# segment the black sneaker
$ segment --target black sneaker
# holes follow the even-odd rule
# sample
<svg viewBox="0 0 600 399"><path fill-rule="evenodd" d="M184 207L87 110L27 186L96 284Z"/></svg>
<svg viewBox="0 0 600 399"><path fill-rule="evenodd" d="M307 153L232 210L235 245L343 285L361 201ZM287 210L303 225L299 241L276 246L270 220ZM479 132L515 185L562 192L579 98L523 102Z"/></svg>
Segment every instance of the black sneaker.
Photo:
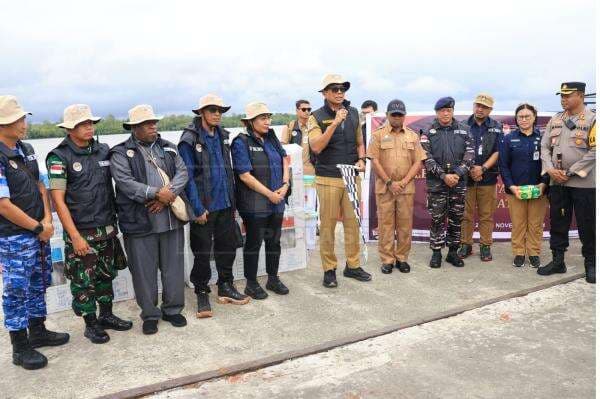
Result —
<svg viewBox="0 0 600 399"><path fill-rule="evenodd" d="M540 266L540 260L539 256L529 256L529 261L530 267L535 268L539 268Z"/></svg>
<svg viewBox="0 0 600 399"><path fill-rule="evenodd" d="M456 267L462 267L464 266L464 262L458 255L456 249L450 249L445 259L446 261Z"/></svg>
<svg viewBox="0 0 600 399"><path fill-rule="evenodd" d="M205 290L200 292L196 293L197 301L197 307L196 318L207 318L212 317L213 314L212 311L209 299L209 294Z"/></svg>
<svg viewBox="0 0 600 399"><path fill-rule="evenodd" d="M364 271L361 267L353 268L349 268L347 264L343 272L344 277L353 278L359 281L364 282L370 281L372 277L371 276L368 272Z"/></svg>
<svg viewBox="0 0 600 399"><path fill-rule="evenodd" d="M403 261L397 261L395 265L401 273L409 273L410 271L410 266L407 262Z"/></svg>
<svg viewBox="0 0 600 399"><path fill-rule="evenodd" d="M286 295L289 293L289 289L285 286L279 278L278 276L268 276L268 279L266 285L266 289L270 290L279 295Z"/></svg>
<svg viewBox="0 0 600 399"><path fill-rule="evenodd" d="M162 320L170 322L172 326L177 327L183 327L187 325L187 321L185 317L184 316L180 314L176 314L170 315L163 314L162 316Z"/></svg>
<svg viewBox="0 0 600 399"><path fill-rule="evenodd" d="M258 300L262 300L267 299L268 295L259 284L258 282L254 281L248 280L245 288L244 293L254 299Z"/></svg>
<svg viewBox="0 0 600 399"><path fill-rule="evenodd" d="M242 305L246 304L250 301L250 297L246 295L242 294L238 291L233 283L229 282L226 282L219 285L218 290L218 296L217 301L222 304L228 304Z"/></svg>
<svg viewBox="0 0 600 399"><path fill-rule="evenodd" d="M151 335L157 333L158 331L158 320L145 320L144 322L143 320L142 330L143 334L147 335Z"/></svg>
<svg viewBox="0 0 600 399"><path fill-rule="evenodd" d="M324 286L328 288L336 288L338 285L336 277L336 273L335 269L333 269L324 272L323 285Z"/></svg>
<svg viewBox="0 0 600 399"><path fill-rule="evenodd" d="M393 265L391 264L382 264L381 267L381 272L384 274L391 274L393 270Z"/></svg>
<svg viewBox="0 0 600 399"><path fill-rule="evenodd" d="M514 257L513 264L514 267L522 267L524 264L525 260L525 256L521 255L518 255Z"/></svg>
<svg viewBox="0 0 600 399"><path fill-rule="evenodd" d="M434 248L432 255L429 265L432 268L439 268L441 267L442 257L441 250L435 250Z"/></svg>
<svg viewBox="0 0 600 399"><path fill-rule="evenodd" d="M472 245L466 244L461 244L459 249L457 253L458 255L461 259L465 259L466 258L472 254Z"/></svg>
<svg viewBox="0 0 600 399"><path fill-rule="evenodd" d="M480 260L484 262L492 261L493 259L491 252L491 246L489 245L480 245Z"/></svg>

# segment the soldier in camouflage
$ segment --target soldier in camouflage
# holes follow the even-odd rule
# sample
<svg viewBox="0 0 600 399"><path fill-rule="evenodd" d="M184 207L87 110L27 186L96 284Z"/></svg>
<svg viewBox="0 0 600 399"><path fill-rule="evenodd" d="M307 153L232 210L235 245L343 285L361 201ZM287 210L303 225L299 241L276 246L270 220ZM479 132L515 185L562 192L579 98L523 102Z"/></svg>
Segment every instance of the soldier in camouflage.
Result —
<svg viewBox="0 0 600 399"><path fill-rule="evenodd" d="M49 153L46 161L49 174L51 195L64 230L65 252L65 277L70 280L70 287L73 298L72 307L76 315L83 317L86 325L84 335L93 343L106 343L110 338L105 329L124 331L132 328L132 322L123 320L114 315L112 311L113 290L111 281L117 276L117 269L124 269L126 265L125 256L117 236L114 196L108 158L109 147L94 140L94 124L101 119L93 116L88 105L76 104L65 108L63 122L58 126L67 130L67 137L54 149ZM100 309L97 317L97 302Z"/></svg>
<svg viewBox="0 0 600 399"><path fill-rule="evenodd" d="M36 156L32 146L21 141L25 137L27 130L26 113L21 107L14 96L0 96L0 269L2 273L2 301L4 316L4 324L9 332L13 351L13 364L21 366L26 369L38 369L47 366L47 358L34 348L63 345L69 341L69 334L49 331L45 328L46 306L44 294L51 281L52 266L48 242L53 234L52 218L45 186L41 181Z"/></svg>
<svg viewBox="0 0 600 399"><path fill-rule="evenodd" d="M428 197L428 209L432 217L430 233L430 246L433 252L429 267L436 268L441 267L441 250L446 244L450 248L445 260L456 267L463 267L464 263L457 253L460 242L460 236L461 222L463 217L466 188L466 179L475 155L472 137L468 126L454 118L454 108L455 100L451 97L445 97L438 100L435 105L436 117L430 127L421 133L421 144L428 158L424 161L427 173L426 178Z"/></svg>

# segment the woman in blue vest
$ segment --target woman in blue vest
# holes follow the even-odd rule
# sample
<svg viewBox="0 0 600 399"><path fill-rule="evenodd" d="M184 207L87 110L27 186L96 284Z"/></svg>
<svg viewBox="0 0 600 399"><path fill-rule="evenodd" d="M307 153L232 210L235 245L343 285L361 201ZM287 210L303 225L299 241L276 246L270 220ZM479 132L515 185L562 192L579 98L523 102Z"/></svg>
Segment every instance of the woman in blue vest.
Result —
<svg viewBox="0 0 600 399"><path fill-rule="evenodd" d="M278 276L279 261L281 250L280 241L286 195L289 189L289 162L286 158L286 153L270 126L272 114L264 103L254 102L246 105L245 110L246 115L242 120L247 129L234 138L231 148L233 166L236 176L236 200L237 208L243 220L246 232L246 238L243 250L244 276L248 280L244 293L255 299L264 299L268 296L257 281L258 262L261 245L265 242L266 269L268 276L267 289L281 295L286 295L290 291L281 281Z"/></svg>
<svg viewBox="0 0 600 399"><path fill-rule="evenodd" d="M516 108L515 117L517 128L505 136L500 146L499 157L501 175L505 186L512 225L511 234L512 250L514 258L512 266L521 267L525 264L525 255L529 257L529 265L535 268L539 267L544 218L548 208L548 202L545 191L548 183L548 174L542 175L542 163L540 155L541 133L536 126L537 116L537 111L535 107L529 104L521 104ZM527 185L534 185L538 187L541 194L538 198L521 198L522 190Z"/></svg>

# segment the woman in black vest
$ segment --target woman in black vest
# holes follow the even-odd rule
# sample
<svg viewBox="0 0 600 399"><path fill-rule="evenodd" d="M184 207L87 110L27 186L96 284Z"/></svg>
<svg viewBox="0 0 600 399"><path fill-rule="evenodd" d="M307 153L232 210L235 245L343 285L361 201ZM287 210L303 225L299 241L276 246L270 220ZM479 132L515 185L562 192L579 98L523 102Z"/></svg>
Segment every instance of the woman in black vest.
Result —
<svg viewBox="0 0 600 399"><path fill-rule="evenodd" d="M286 153L270 126L272 114L264 103L254 102L245 107L246 115L242 120L248 130L234 138L231 148L233 165L236 176L236 198L237 208L243 220L246 232L246 238L243 251L244 273L247 283L244 293L255 299L265 299L268 295L256 281L260 248L265 241L266 269L268 276L266 288L280 295L285 295L290 291L281 281L278 276L279 260L281 251L280 240L286 194L289 189L289 162L286 158Z"/></svg>

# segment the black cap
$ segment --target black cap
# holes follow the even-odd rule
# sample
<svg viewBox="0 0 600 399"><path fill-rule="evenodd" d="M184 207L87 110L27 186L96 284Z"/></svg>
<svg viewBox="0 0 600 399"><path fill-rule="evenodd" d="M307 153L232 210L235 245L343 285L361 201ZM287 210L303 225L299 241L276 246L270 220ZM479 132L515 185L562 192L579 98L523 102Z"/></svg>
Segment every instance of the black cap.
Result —
<svg viewBox="0 0 600 399"><path fill-rule="evenodd" d="M563 82L561 85L560 91L556 93L556 95L565 94L570 94L574 92L579 91L583 93L585 93L586 84L583 82Z"/></svg>
<svg viewBox="0 0 600 399"><path fill-rule="evenodd" d="M406 115L406 109L405 105L402 101L398 99L393 99L395 100L390 101L387 107L387 113L399 113L403 115Z"/></svg>
<svg viewBox="0 0 600 399"><path fill-rule="evenodd" d="M434 110L437 111L443 108L454 108L455 104L455 100L451 97L442 97L435 103Z"/></svg>

